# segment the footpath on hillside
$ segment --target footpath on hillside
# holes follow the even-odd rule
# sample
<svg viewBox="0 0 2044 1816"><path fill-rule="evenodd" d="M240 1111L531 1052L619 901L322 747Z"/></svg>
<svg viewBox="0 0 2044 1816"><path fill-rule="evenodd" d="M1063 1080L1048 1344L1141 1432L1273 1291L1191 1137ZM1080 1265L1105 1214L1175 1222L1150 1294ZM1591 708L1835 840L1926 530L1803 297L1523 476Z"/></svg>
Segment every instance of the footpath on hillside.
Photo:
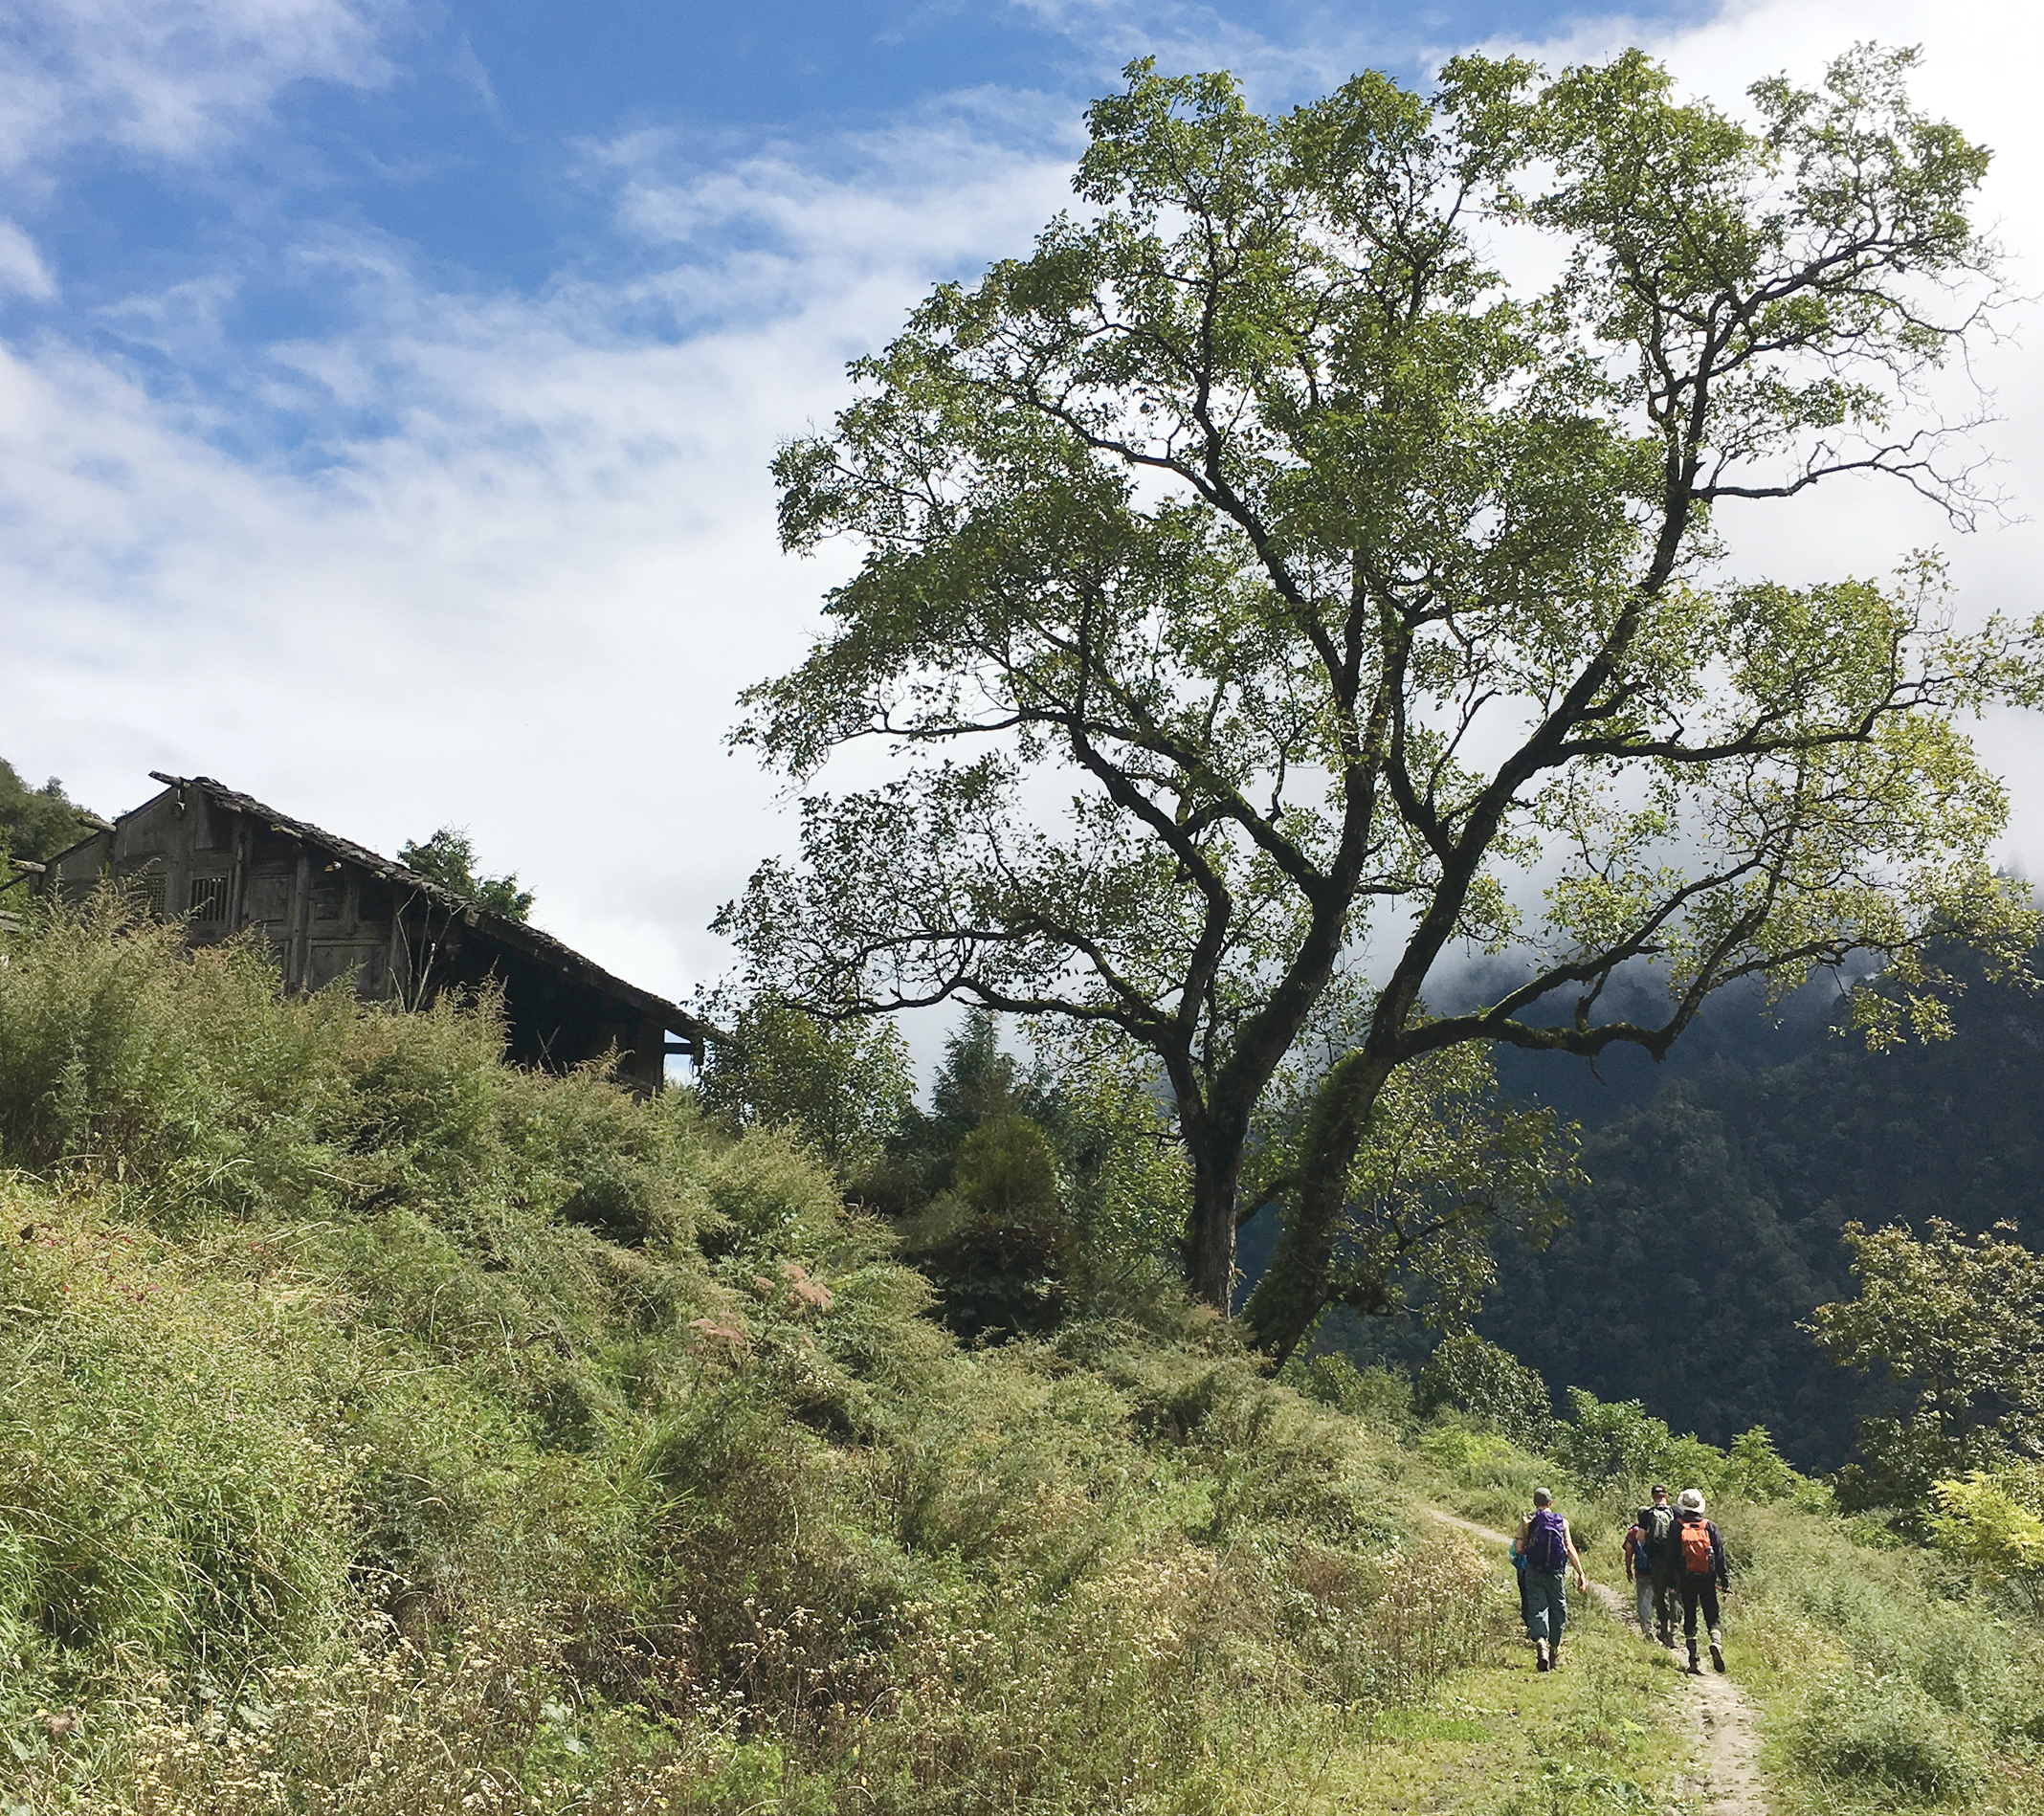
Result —
<svg viewBox="0 0 2044 1816"><path fill-rule="evenodd" d="M1766 1816L1765 1783L1759 1765L1760 1742L1757 1716L1751 1699L1732 1678L1713 1672L1695 1676L1684 1672L1677 1702L1682 1724L1692 1738L1695 1761L1692 1774L1698 1790L1713 1816ZM1591 1581L1589 1592L1612 1615L1631 1626L1634 1624L1632 1599L1607 1584ZM1509 1535L1435 1508L1434 1518L1501 1547L1509 1544Z"/></svg>

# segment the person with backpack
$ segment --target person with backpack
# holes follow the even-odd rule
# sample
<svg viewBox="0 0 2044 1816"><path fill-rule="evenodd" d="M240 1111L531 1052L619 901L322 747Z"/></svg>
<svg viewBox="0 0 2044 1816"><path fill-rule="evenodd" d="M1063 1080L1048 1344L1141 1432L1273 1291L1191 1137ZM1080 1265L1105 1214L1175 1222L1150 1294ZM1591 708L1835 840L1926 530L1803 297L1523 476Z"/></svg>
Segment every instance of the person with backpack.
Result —
<svg viewBox="0 0 2044 1816"><path fill-rule="evenodd" d="M1508 1549L1509 1559L1514 1568L1522 1625L1530 1630L1531 1617L1526 1580L1526 1560L1523 1549L1523 1521L1520 1529L1511 1540Z"/></svg>
<svg viewBox="0 0 2044 1816"><path fill-rule="evenodd" d="M1587 1592L1588 1581L1566 1519L1553 1509L1551 1493L1544 1487L1534 1490L1532 1513L1521 1523L1515 1541L1524 1561L1522 1605L1528 1636L1534 1641L1537 1671L1545 1672L1559 1664L1566 1612L1566 1574L1572 1565L1579 1592Z"/></svg>
<svg viewBox="0 0 2044 1816"><path fill-rule="evenodd" d="M1653 1631L1654 1595L1651 1564L1645 1553L1649 1509L1640 1508L1623 1539L1623 1559L1627 1580L1633 1585L1637 1625L1642 1634L1647 1635Z"/></svg>
<svg viewBox="0 0 2044 1816"><path fill-rule="evenodd" d="M1655 1484L1651 1491L1651 1504L1638 1512L1636 1523L1641 1536L1635 1558L1638 1574L1638 1616L1643 1636L1651 1631L1663 1647L1672 1647L1675 1636L1675 1613L1678 1599L1678 1561L1675 1538L1677 1516L1665 1485ZM1654 1618L1651 1629L1647 1619L1650 1603Z"/></svg>
<svg viewBox="0 0 2044 1816"><path fill-rule="evenodd" d="M1679 1571L1678 1582L1690 1672L1700 1672L1697 1632L1700 1606L1704 1618L1713 1668L1722 1673L1725 1669L1721 1625L1720 1593L1728 1590L1728 1568L1722 1536L1715 1523L1706 1517L1705 1498L1699 1489L1685 1489L1679 1496L1675 1539Z"/></svg>

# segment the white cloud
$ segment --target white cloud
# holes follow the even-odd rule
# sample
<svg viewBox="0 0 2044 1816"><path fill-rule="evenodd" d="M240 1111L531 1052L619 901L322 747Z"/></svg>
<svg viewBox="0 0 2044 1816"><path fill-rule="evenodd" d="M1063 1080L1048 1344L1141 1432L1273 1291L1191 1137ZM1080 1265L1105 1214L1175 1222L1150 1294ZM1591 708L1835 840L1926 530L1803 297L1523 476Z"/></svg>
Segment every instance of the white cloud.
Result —
<svg viewBox="0 0 2044 1816"><path fill-rule="evenodd" d="M200 154L265 110L282 87L309 78L359 85L382 81L389 72L377 48L386 0L12 0L0 41L0 168L14 170L45 164L62 149L94 141L178 160Z"/></svg>
<svg viewBox="0 0 2044 1816"><path fill-rule="evenodd" d="M704 924L781 834L768 782L722 748L739 689L800 655L828 569L777 554L767 463L776 440L826 416L842 393L843 360L882 341L933 277L1021 244L1062 197L1063 166L982 139L953 119L835 145L824 169L781 153L670 178L655 146L637 145L625 171L626 219L663 260L620 287L565 280L544 299L456 299L421 286L383 244L316 249L370 286L362 326L337 339L272 348L263 380L273 397L323 420L384 414L385 432L325 442L314 475L221 454L219 404L167 403L106 362L56 343L0 360L0 637L10 655L5 753L111 810L141 797L148 768L205 772L386 851L444 822L469 825L488 863L516 867L539 891L542 921L630 976L678 992L723 963ZM700 326L667 342L628 324L680 314Z"/></svg>
<svg viewBox="0 0 2044 1816"><path fill-rule="evenodd" d="M1015 10L1070 39L1103 83L1132 59L1153 56L1166 74L1227 69L1237 77L1254 104L1269 108L1322 95L1366 66L1388 69L1407 77L1430 72L1437 60L1425 10L1414 9L1403 16L1387 16L1386 10L1305 4L1274 7L1260 29L1232 17L1224 7L1175 0L1010 0Z"/></svg>
<svg viewBox="0 0 2044 1816"><path fill-rule="evenodd" d="M881 272L922 284L1020 246L1068 197L1065 172L1083 143L1075 111L1047 97L984 92L953 95L884 128L798 144L773 143L720 159L676 132L643 131L588 150L589 167L617 183L620 228L680 261L620 292L616 302L629 309L656 300L686 321L757 320L761 311L803 312Z"/></svg>
<svg viewBox="0 0 2044 1816"><path fill-rule="evenodd" d="M994 93L834 143L706 154L701 144L655 133L585 149L586 169L605 173L643 268L615 283L566 273L539 299L443 295L390 242L309 232L297 253L359 298L351 329L248 355L255 374L234 391L142 386L126 368L54 339L0 356L0 753L113 810L141 797L146 769L202 770L384 850L447 822L469 825L488 864L516 867L539 891L542 920L627 975L678 991L722 963L703 923L784 831L767 783L722 747L737 689L800 654L831 569L777 554L766 462L777 439L826 419L843 394L842 361L881 343L932 281L1014 251L1061 205L1074 108ZM2044 233L2030 200L2044 136L2023 88L2022 18L2008 5L1900 29L1902 8L1777 0L1659 43L1687 76L1723 96L1785 63L1801 68L1870 31L1929 39L1923 92L2003 150L1997 203L2033 290ZM233 78L191 76L180 100L127 80L140 53L61 80L109 132L169 153L201 145L302 73L369 79L372 16L316 0L258 8L209 21L216 42L255 44L259 17L283 19L282 36ZM1874 570L1901 547L1949 535L1893 496L1844 488L1751 541L1754 556L1791 568ZM123 309L121 325L167 361L211 360L225 272ZM1989 362L2018 422L2001 436L2013 492L2044 512L2044 378L2019 347ZM1958 573L1975 596L2025 605L2041 550L2026 525L1958 545ZM2025 802L2016 850L2044 871L2044 776L2033 720L2008 719L1988 733ZM223 453L267 436L239 412L280 410L321 427L285 459ZM170 36L175 10L122 7ZM1632 34L1583 28L1584 55Z"/></svg>
<svg viewBox="0 0 2044 1816"><path fill-rule="evenodd" d="M55 297L57 288L33 241L18 225L10 220L0 219L0 293L18 295L40 300Z"/></svg>

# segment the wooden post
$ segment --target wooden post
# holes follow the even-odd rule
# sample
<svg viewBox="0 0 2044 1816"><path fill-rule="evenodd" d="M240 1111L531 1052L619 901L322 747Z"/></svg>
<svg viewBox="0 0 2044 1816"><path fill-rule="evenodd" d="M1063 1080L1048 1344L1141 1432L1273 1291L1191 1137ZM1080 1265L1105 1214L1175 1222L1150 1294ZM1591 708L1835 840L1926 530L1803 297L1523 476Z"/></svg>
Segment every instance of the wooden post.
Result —
<svg viewBox="0 0 2044 1816"><path fill-rule="evenodd" d="M663 1088L665 1072L665 1030L658 1015L653 1012L641 1012L633 1050L632 1070L645 1096L655 1095Z"/></svg>
<svg viewBox="0 0 2044 1816"><path fill-rule="evenodd" d="M231 839L231 871L224 918L230 935L240 932L247 925L247 885L252 837L246 816L237 811L233 813Z"/></svg>
<svg viewBox="0 0 2044 1816"><path fill-rule="evenodd" d="M311 889L311 855L300 842L294 876L289 923L290 932L285 971L285 986L301 988L309 971L309 941L308 927Z"/></svg>
<svg viewBox="0 0 2044 1816"><path fill-rule="evenodd" d="M403 932L403 918L406 902L393 876L387 882L388 896L390 905L390 934L387 958L387 994L397 999L402 1007L410 1007L406 1000L409 965L405 963L408 950Z"/></svg>

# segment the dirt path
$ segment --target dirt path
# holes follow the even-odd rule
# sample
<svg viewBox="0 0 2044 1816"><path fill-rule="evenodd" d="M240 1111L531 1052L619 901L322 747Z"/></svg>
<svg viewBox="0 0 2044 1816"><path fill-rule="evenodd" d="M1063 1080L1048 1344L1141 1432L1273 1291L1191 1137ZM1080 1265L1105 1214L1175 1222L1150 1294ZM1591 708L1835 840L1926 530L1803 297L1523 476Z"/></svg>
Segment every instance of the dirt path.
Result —
<svg viewBox="0 0 2044 1816"><path fill-rule="evenodd" d="M1682 1725L1693 1742L1692 1780L1714 1816L1766 1816L1765 1783L1759 1765L1760 1743L1757 1714L1749 1696L1727 1676L1708 1672L1698 1677L1684 1674L1677 1701ZM1592 1580L1589 1593L1615 1618L1634 1626L1633 1598L1611 1586ZM1436 1509L1435 1518L1500 1546L1509 1544L1508 1535Z"/></svg>

